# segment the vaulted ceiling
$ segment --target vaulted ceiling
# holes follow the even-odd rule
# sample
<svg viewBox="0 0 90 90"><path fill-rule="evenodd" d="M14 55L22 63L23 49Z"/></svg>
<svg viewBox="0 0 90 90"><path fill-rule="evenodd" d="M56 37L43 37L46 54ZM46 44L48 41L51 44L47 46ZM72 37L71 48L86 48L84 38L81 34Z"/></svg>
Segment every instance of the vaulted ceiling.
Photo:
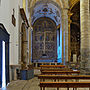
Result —
<svg viewBox="0 0 90 90"><path fill-rule="evenodd" d="M33 24L38 18L43 17L48 17L55 21L57 26L58 25L61 23L61 15L62 17L61 12L62 12L61 9L65 9L65 8L69 9L73 12L75 13L76 9L75 11L74 7L77 7L75 5L79 2L81 1L79 0L28 0L28 4L29 2L28 6L28 10L30 13L30 22ZM78 18L79 18L79 17L75 18L74 15L75 17L76 15L77 14L73 15L73 19L74 17L75 19L74 20ZM77 13L79 12L76 12L76 14Z"/></svg>
<svg viewBox="0 0 90 90"><path fill-rule="evenodd" d="M28 0L29 2L29 6L30 8L35 5L38 1L40 2L44 2L42 3L47 2L52 2L59 3L57 4L63 8L64 7L66 7L65 1L67 0Z"/></svg>
<svg viewBox="0 0 90 90"><path fill-rule="evenodd" d="M63 8L67 8L68 6L68 1L64 0L28 0L29 3L28 8L28 9L30 13L30 19L32 24L33 26L33 24L38 18L43 17L48 17L52 19L53 20L55 20L53 21L57 24L55 25L59 25L61 22L61 9Z"/></svg>
<svg viewBox="0 0 90 90"><path fill-rule="evenodd" d="M34 20L36 20L41 17L48 17L55 21L57 26L58 25L60 24L61 13L60 10L61 12L60 8L59 8L53 4L51 3L41 3L43 4L39 4L35 6L32 12L31 16L32 24L36 21Z"/></svg>

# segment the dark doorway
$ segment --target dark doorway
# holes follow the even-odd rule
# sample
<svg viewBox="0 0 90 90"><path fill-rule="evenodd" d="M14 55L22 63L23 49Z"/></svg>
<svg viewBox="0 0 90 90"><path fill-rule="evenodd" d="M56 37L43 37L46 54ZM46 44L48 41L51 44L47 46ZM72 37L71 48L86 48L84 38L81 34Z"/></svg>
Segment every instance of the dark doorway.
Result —
<svg viewBox="0 0 90 90"><path fill-rule="evenodd" d="M4 28L3 24L0 24L0 87L2 87L2 80L4 79L2 79L3 65L3 53L2 55L3 51L3 42L5 42L5 73L6 81L5 79L6 84L6 86L9 81L9 35L5 28Z"/></svg>
<svg viewBox="0 0 90 90"><path fill-rule="evenodd" d="M70 41L71 47L70 45L71 49L71 60L69 61L73 62L73 55L76 55L77 63L78 61L78 60L80 57L80 41L81 43L80 39L81 35L80 34L80 2L77 2L74 7L73 7L71 11L73 14L71 17L72 23L71 22L70 32L71 36L70 34L71 38L71 43Z"/></svg>

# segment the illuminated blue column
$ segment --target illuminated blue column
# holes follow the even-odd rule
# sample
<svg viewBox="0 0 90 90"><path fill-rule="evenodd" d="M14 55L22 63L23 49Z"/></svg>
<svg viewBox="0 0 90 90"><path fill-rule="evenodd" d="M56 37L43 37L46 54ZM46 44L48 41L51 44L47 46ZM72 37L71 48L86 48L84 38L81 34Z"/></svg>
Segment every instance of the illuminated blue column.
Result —
<svg viewBox="0 0 90 90"><path fill-rule="evenodd" d="M57 62L62 63L62 29L61 26L59 30L57 30Z"/></svg>

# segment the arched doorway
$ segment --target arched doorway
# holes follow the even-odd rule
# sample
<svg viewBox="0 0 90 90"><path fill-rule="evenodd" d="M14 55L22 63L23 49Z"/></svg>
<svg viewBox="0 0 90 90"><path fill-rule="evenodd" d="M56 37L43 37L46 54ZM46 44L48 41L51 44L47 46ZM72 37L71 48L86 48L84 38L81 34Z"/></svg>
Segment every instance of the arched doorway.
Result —
<svg viewBox="0 0 90 90"><path fill-rule="evenodd" d="M73 55L77 55L76 56L77 61L75 62L78 62L78 59L80 55L80 26L79 28L76 24L72 23L71 26L71 62L73 62Z"/></svg>
<svg viewBox="0 0 90 90"><path fill-rule="evenodd" d="M80 38L80 1L78 1L73 7L71 10L71 12L74 14L71 16L72 24L71 22L70 32L71 36L70 34L71 38L71 43L70 41L71 47L70 45L71 49L70 47L71 51L71 57L70 61L73 62L74 62L74 58L73 58L75 54L76 59L75 62L79 62L80 60L80 41L81 43Z"/></svg>
<svg viewBox="0 0 90 90"><path fill-rule="evenodd" d="M0 24L0 87L5 87L8 82L9 84L9 35L5 28L4 28L3 24Z"/></svg>
<svg viewBox="0 0 90 90"><path fill-rule="evenodd" d="M57 30L55 22L51 19L46 17L42 17L42 18L37 19L33 25L32 41L32 61L35 62L53 62L57 61Z"/></svg>

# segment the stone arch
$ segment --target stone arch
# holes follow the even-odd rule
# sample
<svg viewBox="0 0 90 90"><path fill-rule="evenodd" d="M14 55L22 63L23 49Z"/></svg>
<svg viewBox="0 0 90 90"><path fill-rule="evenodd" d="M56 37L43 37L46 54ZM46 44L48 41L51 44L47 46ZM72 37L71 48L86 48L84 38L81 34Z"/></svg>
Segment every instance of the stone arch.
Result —
<svg viewBox="0 0 90 90"><path fill-rule="evenodd" d="M46 17L41 17L37 19L33 24L34 26L36 22L40 20L38 19L45 18L49 20L52 21L53 24L56 25L55 21L50 18Z"/></svg>
<svg viewBox="0 0 90 90"><path fill-rule="evenodd" d="M32 8L31 11L30 11L31 13L30 13L31 22L33 24L34 19L38 18L37 19L40 18L40 15L41 15L41 17L50 17L51 18L52 15L52 20L56 21L56 24L58 22L58 24L57 25L59 25L61 23L61 13L62 13L62 7L59 6L56 2L54 2L53 0L50 0L48 1L48 0L44 0L44 1L43 0L38 1L34 4L34 6L31 7ZM47 7L49 7L47 8L49 12L46 12L47 13L47 15L41 15L41 13L44 14L44 12L42 12L42 8L46 7L46 5L49 5ZM53 14L51 14L51 16L49 14L50 13L50 9L52 9L52 11L54 11L52 12ZM36 17L35 17L35 14L36 12L40 11L40 13L38 13L38 15L36 15ZM40 6L41 8L39 8ZM55 13L57 13L55 14ZM58 14L56 15L56 14ZM53 12L54 12L54 13ZM39 17L38 17L39 16Z"/></svg>
<svg viewBox="0 0 90 90"><path fill-rule="evenodd" d="M80 0L72 0L70 3L70 10L72 10L72 9L76 4L80 2Z"/></svg>
<svg viewBox="0 0 90 90"><path fill-rule="evenodd" d="M58 46L57 50L58 48L58 50L61 54L58 60L60 59L60 63L62 61L63 63L62 57L63 59L63 55L62 52L63 54L62 50L63 52L62 47L62 37L63 37L62 33L63 35L62 31L64 26L62 26L62 22L64 21L61 21L65 18L63 17L64 15L62 14L68 15L66 13L68 9L67 8L69 7L64 7L65 5L66 4L64 0L32 0L29 7L30 13L30 19L29 17L31 26L33 25L32 20L32 15L33 17L35 12L33 12L36 6L48 3L53 5L54 6L59 10L60 14L60 23L56 24L57 25L55 26L60 26L59 30L60 28L60 39L61 37L60 42L60 47ZM65 13L63 10L63 9L66 11ZM51 17L47 17L50 18L53 20ZM56 23L55 20L53 21ZM36 20L40 18L41 17L38 18ZM63 4L64 2L65 4ZM52 8L54 8L53 6ZM37 15L35 16L37 17ZM54 10L54 12L55 12L55 11ZM39 15L40 15L40 14L39 13ZM42 17L43 17L43 16L42 15ZM58 18L58 20L59 20L59 19ZM58 37L59 39L59 36Z"/></svg>
<svg viewBox="0 0 90 90"><path fill-rule="evenodd" d="M59 7L63 8L63 3L62 0L56 0L56 1L55 0L32 0L30 1L30 8L32 8L35 4L37 4L37 3L41 3L41 2L46 3L47 1L48 3L53 3L54 5L55 3L58 4ZM58 3L57 3L58 2ZM59 3L59 4L58 3Z"/></svg>

